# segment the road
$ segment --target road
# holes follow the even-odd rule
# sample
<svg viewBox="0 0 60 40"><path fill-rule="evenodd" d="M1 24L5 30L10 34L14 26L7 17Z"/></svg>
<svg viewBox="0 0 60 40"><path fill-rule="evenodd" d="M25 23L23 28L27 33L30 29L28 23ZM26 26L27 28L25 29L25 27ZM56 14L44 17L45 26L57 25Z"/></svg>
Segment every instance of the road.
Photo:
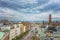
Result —
<svg viewBox="0 0 60 40"><path fill-rule="evenodd" d="M31 31L24 37L22 37L24 38L20 40L32 40L32 36L36 33L34 33L35 30L31 29L33 30L29 30ZM33 31L34 32L32 32L32 31Z"/></svg>

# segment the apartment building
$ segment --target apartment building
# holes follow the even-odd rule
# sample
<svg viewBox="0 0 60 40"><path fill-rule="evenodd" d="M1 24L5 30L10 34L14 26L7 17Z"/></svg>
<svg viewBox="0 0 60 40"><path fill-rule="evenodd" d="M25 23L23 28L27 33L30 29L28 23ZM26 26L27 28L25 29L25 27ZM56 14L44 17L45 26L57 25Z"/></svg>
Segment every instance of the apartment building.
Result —
<svg viewBox="0 0 60 40"><path fill-rule="evenodd" d="M10 35L5 38L10 40L11 40L17 36L19 36L21 32L25 30L25 29L21 23L15 23L11 24L5 25L0 25L0 30L5 33L5 32L10 33L8 34ZM24 30L21 29L22 26ZM7 35L6 33L5 35ZM9 37L10 38L8 38L8 37ZM5 40L5 39L4 38L4 40Z"/></svg>
<svg viewBox="0 0 60 40"><path fill-rule="evenodd" d="M9 40L11 40L17 36L19 36L21 32L20 25L21 27L21 25L14 23L16 24L13 24L10 30L10 35L9 33L10 37L9 35Z"/></svg>

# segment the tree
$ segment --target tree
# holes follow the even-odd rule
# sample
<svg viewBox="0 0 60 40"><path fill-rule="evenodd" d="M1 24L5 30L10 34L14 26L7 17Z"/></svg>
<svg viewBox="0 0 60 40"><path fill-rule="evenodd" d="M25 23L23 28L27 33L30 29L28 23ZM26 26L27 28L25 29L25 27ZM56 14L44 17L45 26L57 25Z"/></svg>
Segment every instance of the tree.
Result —
<svg viewBox="0 0 60 40"><path fill-rule="evenodd" d="M52 26L54 27L48 27L48 29L46 29L52 33L53 31L57 31L56 27Z"/></svg>

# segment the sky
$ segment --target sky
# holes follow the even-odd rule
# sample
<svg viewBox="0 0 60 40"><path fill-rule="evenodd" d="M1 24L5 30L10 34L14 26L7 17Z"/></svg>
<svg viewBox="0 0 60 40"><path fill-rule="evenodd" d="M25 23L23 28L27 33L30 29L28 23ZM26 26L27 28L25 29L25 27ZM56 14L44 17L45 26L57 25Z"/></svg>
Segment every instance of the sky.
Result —
<svg viewBox="0 0 60 40"><path fill-rule="evenodd" d="M52 16L53 21L54 20L58 20L59 22L60 18L60 0L0 0L0 20L7 19L11 21L39 21L46 20L47 21L49 17L49 14L53 15Z"/></svg>

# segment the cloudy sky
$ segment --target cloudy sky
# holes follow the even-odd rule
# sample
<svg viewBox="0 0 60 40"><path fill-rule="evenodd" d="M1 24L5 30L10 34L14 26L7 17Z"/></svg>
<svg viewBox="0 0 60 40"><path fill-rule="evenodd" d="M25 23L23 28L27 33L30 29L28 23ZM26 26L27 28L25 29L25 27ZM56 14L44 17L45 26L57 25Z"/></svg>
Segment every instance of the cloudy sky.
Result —
<svg viewBox="0 0 60 40"><path fill-rule="evenodd" d="M46 20L47 22L49 14L51 14L54 21L55 20L60 20L60 0L0 0L0 20L5 19L7 19L13 21L39 21Z"/></svg>

